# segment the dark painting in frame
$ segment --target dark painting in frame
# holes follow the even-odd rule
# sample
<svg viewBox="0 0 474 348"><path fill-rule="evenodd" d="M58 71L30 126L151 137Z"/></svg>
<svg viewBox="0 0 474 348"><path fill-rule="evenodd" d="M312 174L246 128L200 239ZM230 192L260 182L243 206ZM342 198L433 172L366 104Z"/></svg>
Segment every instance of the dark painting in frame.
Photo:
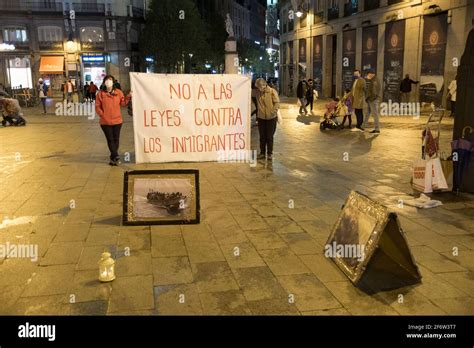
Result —
<svg viewBox="0 0 474 348"><path fill-rule="evenodd" d="M123 217L122 221L123 225L135 226L138 225L164 225L187 224L200 224L200 202L199 179L199 171L190 169L171 169L169 170L142 170L128 171L124 173L123 212Z"/></svg>
<svg viewBox="0 0 474 348"><path fill-rule="evenodd" d="M335 244L353 247L347 250L357 250L354 246L363 246L362 255L346 255L330 257L349 279L357 286L367 292L371 293L393 289L421 282L421 275L409 247L408 242L402 229L397 215L383 205L356 191L351 191L329 236L325 249Z"/></svg>

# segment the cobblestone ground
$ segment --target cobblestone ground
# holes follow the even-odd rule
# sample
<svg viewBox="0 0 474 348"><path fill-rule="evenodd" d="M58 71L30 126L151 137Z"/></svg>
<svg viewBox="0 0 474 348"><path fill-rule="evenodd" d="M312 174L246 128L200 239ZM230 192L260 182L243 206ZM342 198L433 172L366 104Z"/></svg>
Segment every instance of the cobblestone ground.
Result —
<svg viewBox="0 0 474 348"><path fill-rule="evenodd" d="M247 164L195 163L108 166L106 143L97 121L81 117L42 116L37 108L24 110L28 125L22 128L0 128L0 183L0 244L37 244L40 256L37 261L16 258L0 259L0 314L31 315L77 314L198 315L203 314L376 315L474 314L474 198L469 195L438 194L444 205L435 209L397 208L398 200L411 196L410 174L412 160L420 156L420 130L426 119L415 120L410 117L382 117L382 133L377 136L345 130L320 132L317 116L299 117L289 104L283 104L284 123L276 132L275 158L272 164L261 162L254 169ZM389 206L398 213L410 246L423 277L421 284L389 292L368 295L354 287L336 266L323 256L323 247L347 195L354 188ZM200 170L202 219L199 225L177 226L121 227L123 175L127 169L194 168ZM110 250L117 261L115 282L104 284L98 282L98 261L103 250ZM132 124L129 116L124 116L121 151L133 152ZM443 122L441 141L443 150L449 151L451 118ZM253 146L257 145L256 128L252 128ZM240 248L240 257L234 256L234 247ZM322 103L318 103L316 113L320 116ZM348 152L349 160L343 161L343 152ZM294 209L287 207L290 199L294 201ZM130 256L123 255L126 247L130 248ZM399 293L404 295L404 302L399 304ZM453 247L458 248L458 256L453 256ZM70 208L71 199L75 201L75 208Z"/></svg>

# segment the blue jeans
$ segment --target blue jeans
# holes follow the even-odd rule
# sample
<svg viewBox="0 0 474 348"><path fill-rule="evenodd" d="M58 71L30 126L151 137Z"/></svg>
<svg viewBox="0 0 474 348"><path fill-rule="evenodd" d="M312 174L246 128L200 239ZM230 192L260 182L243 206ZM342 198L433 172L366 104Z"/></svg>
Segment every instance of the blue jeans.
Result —
<svg viewBox="0 0 474 348"><path fill-rule="evenodd" d="M377 99L373 101L368 101L368 111L364 119L364 127L368 127L368 121L371 115L373 115L374 119L374 129L376 130L380 130L379 119L379 103L380 103L378 99Z"/></svg>

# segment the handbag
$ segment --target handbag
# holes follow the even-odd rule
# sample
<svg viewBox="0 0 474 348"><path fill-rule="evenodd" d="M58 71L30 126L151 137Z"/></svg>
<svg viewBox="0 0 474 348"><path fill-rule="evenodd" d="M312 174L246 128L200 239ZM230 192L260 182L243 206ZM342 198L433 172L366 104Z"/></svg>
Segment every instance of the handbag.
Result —
<svg viewBox="0 0 474 348"><path fill-rule="evenodd" d="M433 170L433 166L431 160L418 159L413 162L412 179L412 186L414 190L420 191L424 193L431 193L433 190L432 186Z"/></svg>
<svg viewBox="0 0 474 348"><path fill-rule="evenodd" d="M430 160L432 164L432 189L437 190L444 190L448 189L448 185L445 178L442 167L441 162L439 158L435 158Z"/></svg>

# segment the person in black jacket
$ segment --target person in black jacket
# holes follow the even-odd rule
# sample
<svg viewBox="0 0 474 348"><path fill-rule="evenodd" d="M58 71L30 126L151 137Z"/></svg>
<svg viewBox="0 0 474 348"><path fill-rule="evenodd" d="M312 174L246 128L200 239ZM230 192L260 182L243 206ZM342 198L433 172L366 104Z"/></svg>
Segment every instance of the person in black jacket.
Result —
<svg viewBox="0 0 474 348"><path fill-rule="evenodd" d="M411 80L409 74L406 74L404 79L401 81L400 86L401 98L401 102L410 102L410 96L412 89L412 84L417 84L420 82Z"/></svg>
<svg viewBox="0 0 474 348"><path fill-rule="evenodd" d="M306 103L305 96L306 98L307 85L306 80L302 79L304 80L300 80L297 86L297 97L299 101L300 105L299 114L303 114L305 115L307 114Z"/></svg>
<svg viewBox="0 0 474 348"><path fill-rule="evenodd" d="M307 82L306 101L305 107L306 106L310 105L310 111L312 114L313 110L313 106L315 93L316 93L314 84L313 79L309 78Z"/></svg>

